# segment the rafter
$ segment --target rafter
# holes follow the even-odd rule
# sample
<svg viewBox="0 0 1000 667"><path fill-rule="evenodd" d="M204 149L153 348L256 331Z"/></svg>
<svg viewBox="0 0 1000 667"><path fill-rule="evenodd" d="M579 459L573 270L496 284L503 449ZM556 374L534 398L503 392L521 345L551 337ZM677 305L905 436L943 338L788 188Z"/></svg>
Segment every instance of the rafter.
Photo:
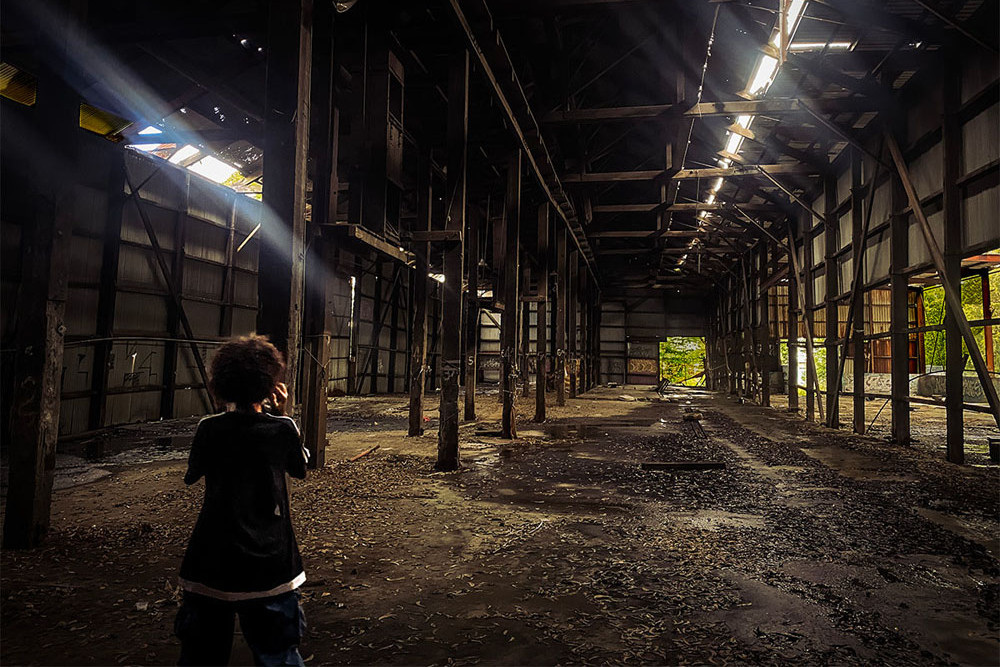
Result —
<svg viewBox="0 0 1000 667"><path fill-rule="evenodd" d="M543 122L549 124L641 120L650 120L673 114L686 118L697 118L742 115L785 115L803 112L801 101L796 98L768 98L757 100L743 100L723 102L704 102L688 106L685 103L577 109L553 112L544 117ZM850 98L846 99L820 99L806 100L826 112L872 111L879 109L871 100Z"/></svg>

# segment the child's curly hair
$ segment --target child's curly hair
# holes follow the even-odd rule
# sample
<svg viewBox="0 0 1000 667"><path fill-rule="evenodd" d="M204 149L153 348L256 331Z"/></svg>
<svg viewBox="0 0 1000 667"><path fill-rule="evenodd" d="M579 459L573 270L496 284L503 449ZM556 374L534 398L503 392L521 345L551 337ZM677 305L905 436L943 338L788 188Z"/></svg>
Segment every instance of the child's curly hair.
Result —
<svg viewBox="0 0 1000 667"><path fill-rule="evenodd" d="M234 403L238 406L245 407L262 401L271 395L276 383L283 380L285 369L284 355L264 336L248 335L228 342L219 348L212 360L210 368L210 390L217 400L224 403Z"/></svg>

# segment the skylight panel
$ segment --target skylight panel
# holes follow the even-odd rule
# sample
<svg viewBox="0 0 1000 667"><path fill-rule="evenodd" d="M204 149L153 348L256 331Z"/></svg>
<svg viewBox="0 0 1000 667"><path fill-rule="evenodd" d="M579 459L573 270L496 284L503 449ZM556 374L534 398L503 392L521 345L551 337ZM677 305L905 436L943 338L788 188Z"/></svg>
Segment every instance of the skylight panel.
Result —
<svg viewBox="0 0 1000 667"><path fill-rule="evenodd" d="M207 178L217 183L223 183L231 177L238 171L235 167L209 155L188 167L191 171Z"/></svg>
<svg viewBox="0 0 1000 667"><path fill-rule="evenodd" d="M169 163L178 164L200 153L201 150L191 145L186 145L180 149L169 158Z"/></svg>
<svg viewBox="0 0 1000 667"><path fill-rule="evenodd" d="M742 136L731 132L724 151L735 155L738 152L743 140Z"/></svg>
<svg viewBox="0 0 1000 667"><path fill-rule="evenodd" d="M770 85L777 70L778 66L778 60L768 55L763 55L756 68L746 91L752 96L764 93Z"/></svg>
<svg viewBox="0 0 1000 667"><path fill-rule="evenodd" d="M829 50L849 50L853 42L845 41L840 42L792 42L789 46L789 51L802 52Z"/></svg>

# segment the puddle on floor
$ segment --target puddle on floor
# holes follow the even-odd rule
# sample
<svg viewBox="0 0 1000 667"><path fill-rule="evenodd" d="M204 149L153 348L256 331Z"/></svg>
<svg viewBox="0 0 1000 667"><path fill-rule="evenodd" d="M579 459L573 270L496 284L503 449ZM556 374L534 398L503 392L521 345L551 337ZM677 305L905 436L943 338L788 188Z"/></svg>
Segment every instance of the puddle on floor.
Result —
<svg viewBox="0 0 1000 667"><path fill-rule="evenodd" d="M1000 542L996 534L996 527L991 522L973 517L958 517L953 515L927 508L916 508L917 514L941 527L980 545L995 556L1000 554Z"/></svg>
<svg viewBox="0 0 1000 667"><path fill-rule="evenodd" d="M819 461L828 467L845 476L862 481L902 482L917 481L915 477L897 474L885 463L876 458L855 452L839 447L812 447L800 449L803 453Z"/></svg>
<svg viewBox="0 0 1000 667"><path fill-rule="evenodd" d="M750 514L744 514L710 510L703 510L698 512L673 514L671 518L682 523L688 523L701 530L716 531L725 528L740 528L761 529L765 528L765 520L763 516Z"/></svg>
<svg viewBox="0 0 1000 667"><path fill-rule="evenodd" d="M140 463L181 458L189 452L193 435L174 435L151 438L136 437L112 438L94 438L86 440L58 443L58 454L84 460L89 463L122 464Z"/></svg>
<svg viewBox="0 0 1000 667"><path fill-rule="evenodd" d="M561 423L546 424L543 430L550 439L564 439L571 438L586 439L592 437L604 437L610 430L640 428L648 428L658 423L650 419L634 420L610 420L597 424Z"/></svg>

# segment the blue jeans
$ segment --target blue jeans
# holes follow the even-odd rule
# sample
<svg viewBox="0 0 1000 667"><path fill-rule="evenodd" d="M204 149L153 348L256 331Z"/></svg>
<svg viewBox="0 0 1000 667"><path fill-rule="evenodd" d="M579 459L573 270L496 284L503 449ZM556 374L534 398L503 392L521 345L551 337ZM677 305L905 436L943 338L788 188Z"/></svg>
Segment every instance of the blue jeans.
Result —
<svg viewBox="0 0 1000 667"><path fill-rule="evenodd" d="M175 633L181 641L180 665L228 665L234 632L235 616L239 615L243 635L253 655L255 664L260 666L285 665L304 666L303 661L298 649L306 625L297 591L271 597L235 602L224 601L185 591L182 605L175 620Z"/></svg>

